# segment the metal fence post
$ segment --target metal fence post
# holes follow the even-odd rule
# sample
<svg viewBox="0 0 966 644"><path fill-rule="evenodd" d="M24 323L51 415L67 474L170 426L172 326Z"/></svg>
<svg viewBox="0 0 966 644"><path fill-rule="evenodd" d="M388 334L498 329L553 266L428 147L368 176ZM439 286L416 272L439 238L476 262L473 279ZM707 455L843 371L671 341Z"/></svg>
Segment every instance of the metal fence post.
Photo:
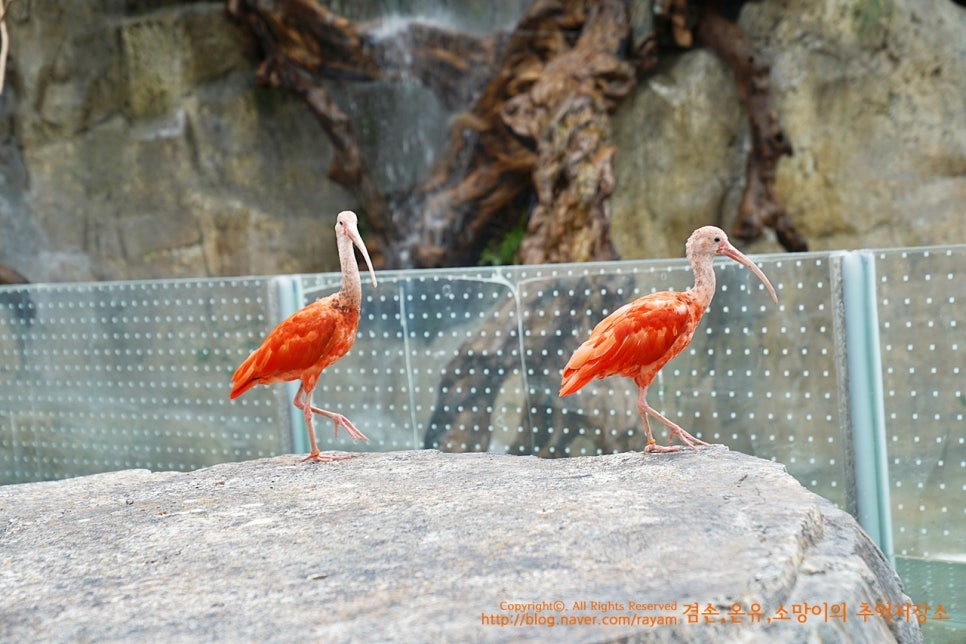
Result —
<svg viewBox="0 0 966 644"><path fill-rule="evenodd" d="M843 254L841 265L846 348L848 402L851 422L854 464L857 517L861 524L894 566L895 561L892 533L889 470L888 463L878 315L877 311L876 280L874 255L867 251L857 251Z"/></svg>
<svg viewBox="0 0 966 644"><path fill-rule="evenodd" d="M285 275L273 277L278 307L276 324L280 322L291 315L303 306L304 296L302 281L298 276ZM310 449L304 417L291 403L300 387L300 381L296 380L285 383L284 389L287 403L282 408L288 410L290 425L292 451L297 454L306 452Z"/></svg>

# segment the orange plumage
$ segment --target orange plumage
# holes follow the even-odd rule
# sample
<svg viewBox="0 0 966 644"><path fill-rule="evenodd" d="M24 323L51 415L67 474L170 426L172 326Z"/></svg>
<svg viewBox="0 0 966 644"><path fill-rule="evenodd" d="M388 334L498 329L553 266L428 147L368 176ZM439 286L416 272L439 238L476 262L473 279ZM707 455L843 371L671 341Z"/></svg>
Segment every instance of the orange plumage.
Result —
<svg viewBox="0 0 966 644"><path fill-rule="evenodd" d="M282 322L266 337L261 346L240 365L232 377L231 399L237 398L255 385L264 385L300 379L306 390L313 389L322 371L346 355L354 342L360 318L360 310L349 305L339 292L308 305Z"/></svg>
<svg viewBox="0 0 966 644"><path fill-rule="evenodd" d="M714 294L715 286L713 259L716 254L723 254L746 266L761 279L777 304L775 291L759 268L730 244L724 232L715 227L708 226L696 230L687 241L687 255L695 275L695 286L687 292L660 292L644 296L610 314L593 329L588 339L574 353L563 370L560 397L575 393L592 380L612 376L624 376L632 379L639 389L638 404L647 439L646 452L664 452L678 450L678 446L658 447L651 433L647 415L652 415L668 427L673 437L678 436L687 446L706 445L665 417L646 402L647 389L662 368L687 347Z"/></svg>
<svg viewBox="0 0 966 644"><path fill-rule="evenodd" d="M576 392L592 380L616 375L631 378L637 383L645 382L649 384L664 365L680 353L690 342L704 311L690 293L663 292L648 295L622 307L603 320L593 329L588 340L577 349L564 369L559 395L565 396Z"/></svg>
<svg viewBox="0 0 966 644"><path fill-rule="evenodd" d="M349 210L339 213L335 229L342 273L342 285L339 291L304 307L280 323L233 373L230 398L234 400L255 385L265 385L298 379L302 383L292 403L304 413L311 450L305 460L327 461L345 457L322 457L317 446L311 414L320 414L334 421L335 435L342 426L354 439L368 440L344 415L312 406L312 393L323 370L342 358L354 344L360 318L361 296L361 281L353 250L353 244L362 252L375 287L376 281L370 258L358 232L356 215Z"/></svg>

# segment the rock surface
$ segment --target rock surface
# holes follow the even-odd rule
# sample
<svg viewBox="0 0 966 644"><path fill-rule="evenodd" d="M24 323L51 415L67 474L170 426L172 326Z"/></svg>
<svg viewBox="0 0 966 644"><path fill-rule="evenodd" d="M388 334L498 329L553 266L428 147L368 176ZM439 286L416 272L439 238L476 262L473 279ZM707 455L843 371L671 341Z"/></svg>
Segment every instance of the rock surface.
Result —
<svg viewBox="0 0 966 644"><path fill-rule="evenodd" d="M373 453L330 464L301 464L292 456L215 466L188 474L137 470L0 488L0 639L7 641L182 641L186 640L259 641L501 641L539 638L574 641L922 641L916 623L859 618L860 605L908 602L884 558L849 516L800 486L778 465L717 447L660 456L635 453L554 460L486 454L450 455L432 451ZM804 604L845 603L847 621L815 617L800 624L793 608ZM746 612L760 604L762 620L733 622L728 614L735 603ZM637 625L602 625L605 618L637 616ZM686 606L696 602L702 615L698 623L688 623ZM588 619L583 625L561 625L563 617ZM563 601L564 611L531 605ZM788 611L790 621L774 621L780 605ZM719 613L706 624L703 612L710 607ZM678 624L652 624L674 616Z"/></svg>
<svg viewBox="0 0 966 644"><path fill-rule="evenodd" d="M338 269L332 234L335 215L347 205L345 192L325 177L332 150L320 126L295 98L255 87L253 66L221 2L146 2L47 0L12 4L8 21L12 46L9 83L0 99L0 130L10 133L0 143L0 218L0 262L14 266L35 282L307 272Z"/></svg>
<svg viewBox="0 0 966 644"><path fill-rule="evenodd" d="M771 78L776 108L794 148L794 155L779 162L777 192L812 250L844 249L966 243L966 219L959 204L966 202L966 57L966 9L951 2L823 0L819 2L766 1L745 3L739 21L753 43L773 61ZM665 60L659 72L643 81L615 118L615 141L626 141L615 154L616 189L612 200L613 236L623 259L680 256L689 232L712 222L730 228L744 187L750 130L730 71L708 50L695 50ZM766 238L744 248L755 253L782 250L775 240Z"/></svg>
<svg viewBox="0 0 966 644"><path fill-rule="evenodd" d="M180 0L40 0L11 3L8 21L11 43L7 86L0 100L0 260L36 282L312 272L337 268L331 233L335 212L354 205L350 196L325 176L333 155L326 135L301 103L283 92L255 87L253 66L221 3ZM797 153L779 164L778 193L814 250L966 242L966 222L958 205L966 201L966 69L966 9L951 2L825 0L809 3L765 0L745 3L740 20L753 42L771 57L776 106ZM743 188L749 129L730 73L709 51L695 50L667 59L621 108L614 122L615 180L612 235L623 258L682 256L684 240L695 227L711 223L730 226ZM397 88L344 82L333 87L356 119L366 157L386 193L409 186L446 140L444 120L415 82ZM479 16L500 16L480 33L504 27L526 4L524 0L480 3ZM400 122L384 123L370 108L388 103ZM431 15L455 10L446 3L424 2L418 8ZM779 250L776 241L765 239L744 249L759 252ZM388 131L406 133L395 143L385 141ZM475 4L455 2L468 14ZM354 11L367 3L342 3Z"/></svg>

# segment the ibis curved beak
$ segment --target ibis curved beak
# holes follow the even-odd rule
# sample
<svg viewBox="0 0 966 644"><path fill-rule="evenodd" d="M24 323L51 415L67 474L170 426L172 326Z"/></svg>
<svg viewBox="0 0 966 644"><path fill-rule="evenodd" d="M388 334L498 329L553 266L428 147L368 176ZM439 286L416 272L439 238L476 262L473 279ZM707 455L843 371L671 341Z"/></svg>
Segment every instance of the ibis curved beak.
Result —
<svg viewBox="0 0 966 644"><path fill-rule="evenodd" d="M724 255L732 259L741 264L753 272L762 282L770 294L774 302L777 304L778 300L775 290L760 268L747 257L728 242L726 241L718 248L717 253Z"/></svg>
<svg viewBox="0 0 966 644"><path fill-rule="evenodd" d="M368 268L370 274L373 287L377 287L377 282L372 263L366 247L361 237L356 222L345 222L345 230L347 235L362 254Z"/></svg>

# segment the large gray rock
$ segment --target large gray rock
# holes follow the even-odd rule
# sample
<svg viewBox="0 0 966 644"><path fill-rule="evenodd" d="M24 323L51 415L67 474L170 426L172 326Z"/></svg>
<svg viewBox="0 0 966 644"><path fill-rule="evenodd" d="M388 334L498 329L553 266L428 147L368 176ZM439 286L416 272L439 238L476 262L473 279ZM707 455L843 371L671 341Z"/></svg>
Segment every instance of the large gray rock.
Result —
<svg viewBox="0 0 966 644"><path fill-rule="evenodd" d="M952 2L823 0L818 2L763 1L745 3L739 22L751 39L773 62L771 78L776 108L796 152L779 163L777 192L813 250L960 243L966 241L966 221L961 210L966 194L966 11ZM616 190L612 200L615 244L624 258L680 256L690 230L713 222L729 227L733 222L744 185L749 139L748 126L731 73L710 51L698 50L665 60L658 73L644 81L615 118L615 139L620 146L615 157ZM757 253L781 250L776 240L767 237L747 248Z"/></svg>
<svg viewBox="0 0 966 644"><path fill-rule="evenodd" d="M670 455L627 454L554 460L488 454L454 455L428 451L369 454L331 464L301 464L292 456L217 466L187 474L126 471L55 482L0 487L0 636L6 641L182 641L186 640L261 641L499 641L525 639L599 641L922 641L917 623L858 617L860 606L909 602L880 552L849 516L800 486L778 465L716 447ZM793 610L805 604L845 603L846 622L812 615L801 624ZM762 610L761 622L732 622L728 613L736 603L746 612L756 603ZM604 618L638 615L639 625L602 625ZM685 606L697 603L701 623L688 624ZM561 602L565 610L524 606L536 602ZM787 622L773 621L781 605L792 618ZM678 624L644 625L643 621L674 618ZM561 626L564 617L598 622ZM706 624L703 615L709 607L719 613Z"/></svg>

